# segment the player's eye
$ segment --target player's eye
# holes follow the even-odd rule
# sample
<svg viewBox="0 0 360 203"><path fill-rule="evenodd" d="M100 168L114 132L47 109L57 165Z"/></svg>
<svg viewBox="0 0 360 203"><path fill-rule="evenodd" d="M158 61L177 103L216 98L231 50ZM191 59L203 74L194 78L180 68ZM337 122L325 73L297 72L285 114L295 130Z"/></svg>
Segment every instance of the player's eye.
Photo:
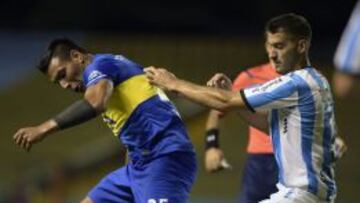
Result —
<svg viewBox="0 0 360 203"><path fill-rule="evenodd" d="M61 70L60 70L56 76L54 83L55 82L56 83L60 83L58 82L66 77L66 71L67 70L63 69Z"/></svg>
<svg viewBox="0 0 360 203"><path fill-rule="evenodd" d="M277 49L283 49L285 45L282 43L277 43L273 45L275 46L274 47Z"/></svg>

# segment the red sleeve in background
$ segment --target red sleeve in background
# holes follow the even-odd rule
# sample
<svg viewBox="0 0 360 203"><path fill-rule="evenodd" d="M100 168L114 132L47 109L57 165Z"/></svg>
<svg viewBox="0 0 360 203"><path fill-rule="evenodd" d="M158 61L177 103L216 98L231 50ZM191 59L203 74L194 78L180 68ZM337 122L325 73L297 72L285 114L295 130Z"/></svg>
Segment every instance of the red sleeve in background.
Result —
<svg viewBox="0 0 360 203"><path fill-rule="evenodd" d="M251 77L248 72L249 71L245 71L247 70L240 72L236 78L234 80L232 85L232 89L235 91L240 91L240 90L249 86L252 85Z"/></svg>

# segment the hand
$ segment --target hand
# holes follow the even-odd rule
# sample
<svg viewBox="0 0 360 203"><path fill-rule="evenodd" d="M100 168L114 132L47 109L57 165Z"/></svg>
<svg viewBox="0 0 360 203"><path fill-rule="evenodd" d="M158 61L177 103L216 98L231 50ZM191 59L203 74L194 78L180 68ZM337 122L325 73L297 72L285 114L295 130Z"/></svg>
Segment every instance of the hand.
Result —
<svg viewBox="0 0 360 203"><path fill-rule="evenodd" d="M228 163L224 157L222 150L217 148L209 148L205 153L205 167L208 172L216 172L225 169L231 169L232 167Z"/></svg>
<svg viewBox="0 0 360 203"><path fill-rule="evenodd" d="M232 88L232 82L225 74L221 73L217 73L207 82L207 86L212 87L219 88L227 90L231 90Z"/></svg>
<svg viewBox="0 0 360 203"><path fill-rule="evenodd" d="M49 129L46 128L46 124L44 125L40 125L39 126L22 128L17 131L13 137L14 140L16 144L27 151L31 151L30 150L33 144L40 141L46 136L49 131L50 127Z"/></svg>
<svg viewBox="0 0 360 203"><path fill-rule="evenodd" d="M174 86L176 82L177 79L175 75L165 69L161 68L156 68L152 66L151 66L144 69L145 73L151 84L159 87L164 90L169 91L170 91L174 90Z"/></svg>
<svg viewBox="0 0 360 203"><path fill-rule="evenodd" d="M346 153L347 149L347 145L346 145L344 140L342 138L338 137L336 137L335 140L335 158L336 160L342 158L342 156Z"/></svg>

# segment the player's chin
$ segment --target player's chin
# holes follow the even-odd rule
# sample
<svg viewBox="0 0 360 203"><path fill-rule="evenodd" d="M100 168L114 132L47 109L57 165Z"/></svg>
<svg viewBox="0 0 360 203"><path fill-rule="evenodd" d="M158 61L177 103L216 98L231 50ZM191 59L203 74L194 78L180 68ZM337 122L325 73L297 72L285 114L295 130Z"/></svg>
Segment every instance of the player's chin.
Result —
<svg viewBox="0 0 360 203"><path fill-rule="evenodd" d="M82 84L77 85L74 89L73 88L74 92L79 93L84 93L86 89L84 85Z"/></svg>

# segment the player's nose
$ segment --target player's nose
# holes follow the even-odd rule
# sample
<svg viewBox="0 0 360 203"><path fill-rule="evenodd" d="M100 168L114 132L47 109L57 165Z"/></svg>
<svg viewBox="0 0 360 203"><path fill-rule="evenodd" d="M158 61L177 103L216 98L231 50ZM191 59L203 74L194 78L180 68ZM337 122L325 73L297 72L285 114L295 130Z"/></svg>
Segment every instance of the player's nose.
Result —
<svg viewBox="0 0 360 203"><path fill-rule="evenodd" d="M268 54L271 59L276 59L277 57L277 53L274 49L270 49L272 50L269 50Z"/></svg>
<svg viewBox="0 0 360 203"><path fill-rule="evenodd" d="M59 83L62 88L67 89L71 88L71 87L70 83L67 82L63 80L60 80Z"/></svg>

